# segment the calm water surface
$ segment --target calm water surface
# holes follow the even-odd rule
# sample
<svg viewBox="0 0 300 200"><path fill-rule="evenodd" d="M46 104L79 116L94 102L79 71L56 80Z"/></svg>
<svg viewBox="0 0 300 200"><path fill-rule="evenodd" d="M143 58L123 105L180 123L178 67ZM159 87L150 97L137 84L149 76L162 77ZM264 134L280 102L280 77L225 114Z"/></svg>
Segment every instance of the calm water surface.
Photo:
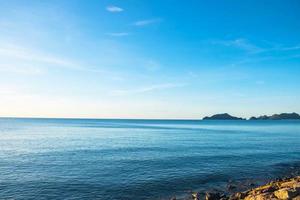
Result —
<svg viewBox="0 0 300 200"><path fill-rule="evenodd" d="M191 121L169 120L96 120L64 119L18 119L0 118L0 199L98 199L103 200L120 199L124 200L155 199L161 199L185 193L190 190L199 190L225 184L230 180L242 180L251 178L266 179L277 177L285 168L293 168L300 160L300 122L294 121Z"/></svg>

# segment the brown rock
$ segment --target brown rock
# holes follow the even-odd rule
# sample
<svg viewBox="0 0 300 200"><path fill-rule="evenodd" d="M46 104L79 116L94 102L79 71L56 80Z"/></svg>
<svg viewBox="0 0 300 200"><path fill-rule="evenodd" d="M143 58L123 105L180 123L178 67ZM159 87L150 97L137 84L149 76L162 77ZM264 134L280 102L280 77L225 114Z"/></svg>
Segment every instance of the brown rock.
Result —
<svg viewBox="0 0 300 200"><path fill-rule="evenodd" d="M294 189L296 189L300 188L300 181L299 183L295 183L293 186Z"/></svg>
<svg viewBox="0 0 300 200"><path fill-rule="evenodd" d="M252 190L255 192L261 192L259 193L263 192L274 191L276 188L277 187L272 184L268 184L254 189Z"/></svg>
<svg viewBox="0 0 300 200"><path fill-rule="evenodd" d="M280 184L280 187L284 188L289 187L293 187L296 183L297 185L297 181L296 180L292 180L292 181L285 182Z"/></svg>
<svg viewBox="0 0 300 200"><path fill-rule="evenodd" d="M276 187L272 186L269 187L262 190L261 191L262 193L273 192L277 189Z"/></svg>
<svg viewBox="0 0 300 200"><path fill-rule="evenodd" d="M222 193L217 192L211 193L207 192L205 196L205 200L279 200L277 199L286 200L300 200L300 176L297 177L281 179L271 182L268 184L246 191L233 194L229 197L221 194ZM200 197L199 193L193 193L192 195L192 199L194 200L198 200L201 198ZM235 189L233 184L229 184L226 189Z"/></svg>
<svg viewBox="0 0 300 200"><path fill-rule="evenodd" d="M294 196L293 200L300 200L300 195L299 195L295 197Z"/></svg>
<svg viewBox="0 0 300 200"><path fill-rule="evenodd" d="M264 194L261 194L257 195L250 195L244 198L244 200L270 200L271 199L269 195Z"/></svg>
<svg viewBox="0 0 300 200"><path fill-rule="evenodd" d="M279 190L278 190L274 192L274 195L279 199L290 199L296 197L299 191L296 190L298 189L292 189L284 188Z"/></svg>
<svg viewBox="0 0 300 200"><path fill-rule="evenodd" d="M247 195L247 193L242 192L238 192L236 193L232 195L231 194L230 200L237 200L244 199Z"/></svg>

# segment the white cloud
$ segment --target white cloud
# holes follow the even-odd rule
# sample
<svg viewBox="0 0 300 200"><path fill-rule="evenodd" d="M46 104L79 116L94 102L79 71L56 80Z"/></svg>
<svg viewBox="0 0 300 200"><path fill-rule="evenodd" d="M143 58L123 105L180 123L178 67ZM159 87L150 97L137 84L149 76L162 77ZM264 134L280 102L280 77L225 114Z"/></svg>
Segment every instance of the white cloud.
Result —
<svg viewBox="0 0 300 200"><path fill-rule="evenodd" d="M83 72L90 73L96 73L106 77L108 79L121 81L123 78L123 74L114 70L109 68L114 64L102 62L104 63L102 65L101 63L90 65L87 60L78 60L62 57L59 55L50 54L35 48L25 46L17 45L13 43L2 43L2 46L0 46L0 76L9 73L19 74L26 75L39 75L47 73L53 69L58 70L62 69L67 70ZM109 60L113 58L110 57L111 52L107 52L107 56L102 56ZM114 58L119 55L117 53Z"/></svg>
<svg viewBox="0 0 300 200"><path fill-rule="evenodd" d="M10 73L14 73L28 75L34 75L43 74L44 72L44 70L40 67L19 63L15 63L11 62L13 63L0 63L0 72Z"/></svg>
<svg viewBox="0 0 300 200"><path fill-rule="evenodd" d="M271 52L272 50L275 51L295 51L300 50L300 45L295 45L297 46L283 47L279 47L270 49Z"/></svg>
<svg viewBox="0 0 300 200"><path fill-rule="evenodd" d="M175 88L182 87L186 86L188 84L172 83L164 83L166 84L161 84L146 86L134 89L122 90L115 90L111 92L111 95L116 96L130 95L134 94L138 94L145 93L149 92L162 90Z"/></svg>
<svg viewBox="0 0 300 200"><path fill-rule="evenodd" d="M140 20L133 23L134 26L141 26L139 27L143 26L146 26L152 24L161 22L161 19L160 18L156 18L154 19Z"/></svg>
<svg viewBox="0 0 300 200"><path fill-rule="evenodd" d="M239 39L231 40L217 40L213 41L213 45L214 44L224 45L225 46L238 48L246 51L250 53L258 53L264 51L264 49L255 45L251 43L247 40L242 38L237 38Z"/></svg>
<svg viewBox="0 0 300 200"><path fill-rule="evenodd" d="M0 71L4 72L8 72L26 74L40 74L44 72L48 67L55 68L62 68L70 70L90 72L96 73L109 74L107 70L100 69L96 66L90 66L77 61L51 54L43 52L39 50L33 48L16 45L8 43L3 45L0 49L0 61L1 59L0 67Z"/></svg>
<svg viewBox="0 0 300 200"><path fill-rule="evenodd" d="M7 46L0 47L0 57L6 58L6 59L19 60L26 61L34 63L40 63L49 64L67 67L73 68L77 68L76 64L69 60L65 59L55 56L49 55L36 51L32 49L14 45L5 45Z"/></svg>
<svg viewBox="0 0 300 200"><path fill-rule="evenodd" d="M300 46L299 44L294 46L281 46L269 47L263 48L252 43L248 40L243 38L237 38L239 39L229 40L215 40L211 42L214 44L220 45L237 48L244 50L249 53L255 53L253 54L275 51L281 52L282 51L296 51L300 50Z"/></svg>
<svg viewBox="0 0 300 200"><path fill-rule="evenodd" d="M130 34L127 32L117 32L113 33L107 33L107 35L114 37L120 37L127 36Z"/></svg>
<svg viewBox="0 0 300 200"><path fill-rule="evenodd" d="M124 11L124 9L116 6L112 6L111 4L111 6L107 6L106 9L107 11L112 12L120 12Z"/></svg>

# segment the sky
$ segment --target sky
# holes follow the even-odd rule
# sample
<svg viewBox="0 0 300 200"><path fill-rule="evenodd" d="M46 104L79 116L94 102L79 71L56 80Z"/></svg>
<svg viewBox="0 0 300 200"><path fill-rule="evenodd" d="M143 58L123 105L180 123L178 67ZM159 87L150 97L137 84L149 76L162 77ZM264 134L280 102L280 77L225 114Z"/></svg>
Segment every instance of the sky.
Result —
<svg viewBox="0 0 300 200"><path fill-rule="evenodd" d="M244 117L285 112L300 112L300 0L294 0L178 0L42 0L0 0L0 117L60 117L83 118L125 118L198 119L208 115L227 112L233 115Z"/></svg>

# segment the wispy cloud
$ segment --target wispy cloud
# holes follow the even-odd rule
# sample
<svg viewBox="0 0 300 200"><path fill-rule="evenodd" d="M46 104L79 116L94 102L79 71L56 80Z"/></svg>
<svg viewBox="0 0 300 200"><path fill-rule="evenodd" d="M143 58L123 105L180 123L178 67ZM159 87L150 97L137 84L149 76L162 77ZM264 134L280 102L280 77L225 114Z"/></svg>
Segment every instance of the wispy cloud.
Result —
<svg viewBox="0 0 300 200"><path fill-rule="evenodd" d="M114 37L122 37L130 35L130 33L126 32L116 32L112 33L107 33L107 35Z"/></svg>
<svg viewBox="0 0 300 200"><path fill-rule="evenodd" d="M0 61L1 59L0 67L0 71L5 72L9 72L27 74L40 74L48 68L61 68L71 70L90 72L97 73L107 74L108 72L97 67L88 66L88 64L84 64L74 60L43 52L39 50L33 48L20 46L12 44L4 44L3 47L0 47Z"/></svg>
<svg viewBox="0 0 300 200"><path fill-rule="evenodd" d="M187 85L188 84L172 83L165 83L163 84L153 85L141 87L136 89L121 90L117 90L111 91L111 95L116 96L120 96L136 94L146 93L149 92L163 90L175 88L183 87Z"/></svg>
<svg viewBox="0 0 300 200"><path fill-rule="evenodd" d="M239 39L229 40L214 40L213 39L212 44L221 45L229 47L233 47L236 48L241 49L249 53L256 54L270 52L275 52L292 51L296 51L300 50L300 44L293 46L276 46L262 47L253 43L252 43L248 40L244 38L237 38Z"/></svg>
<svg viewBox="0 0 300 200"><path fill-rule="evenodd" d="M296 46L283 47L279 47L271 48L270 51L295 51L300 50L300 45L294 45Z"/></svg>
<svg viewBox="0 0 300 200"><path fill-rule="evenodd" d="M34 75L43 74L44 72L44 70L40 67L19 63L0 63L0 72L7 73L13 73L27 75Z"/></svg>
<svg viewBox="0 0 300 200"><path fill-rule="evenodd" d="M239 39L229 40L215 40L211 43L221 45L223 45L228 47L232 47L244 50L250 53L258 53L264 51L264 49L254 44L253 44L246 39L242 38L237 38Z"/></svg>
<svg viewBox="0 0 300 200"><path fill-rule="evenodd" d="M162 19L158 18L152 18L154 19L140 20L133 23L134 26L140 26L138 27L146 26L152 24L158 23L162 21Z"/></svg>
<svg viewBox="0 0 300 200"><path fill-rule="evenodd" d="M0 57L11 58L16 60L20 60L34 62L44 63L62 66L66 67L75 68L77 67L76 64L69 60L58 57L57 56L47 55L40 52L35 51L31 49L22 47L20 46L12 45L8 45L6 46L0 47Z"/></svg>
<svg viewBox="0 0 300 200"><path fill-rule="evenodd" d="M110 12L115 12L113 13L117 12L121 12L125 10L123 8L111 5L109 6L108 7L107 5L106 10Z"/></svg>

